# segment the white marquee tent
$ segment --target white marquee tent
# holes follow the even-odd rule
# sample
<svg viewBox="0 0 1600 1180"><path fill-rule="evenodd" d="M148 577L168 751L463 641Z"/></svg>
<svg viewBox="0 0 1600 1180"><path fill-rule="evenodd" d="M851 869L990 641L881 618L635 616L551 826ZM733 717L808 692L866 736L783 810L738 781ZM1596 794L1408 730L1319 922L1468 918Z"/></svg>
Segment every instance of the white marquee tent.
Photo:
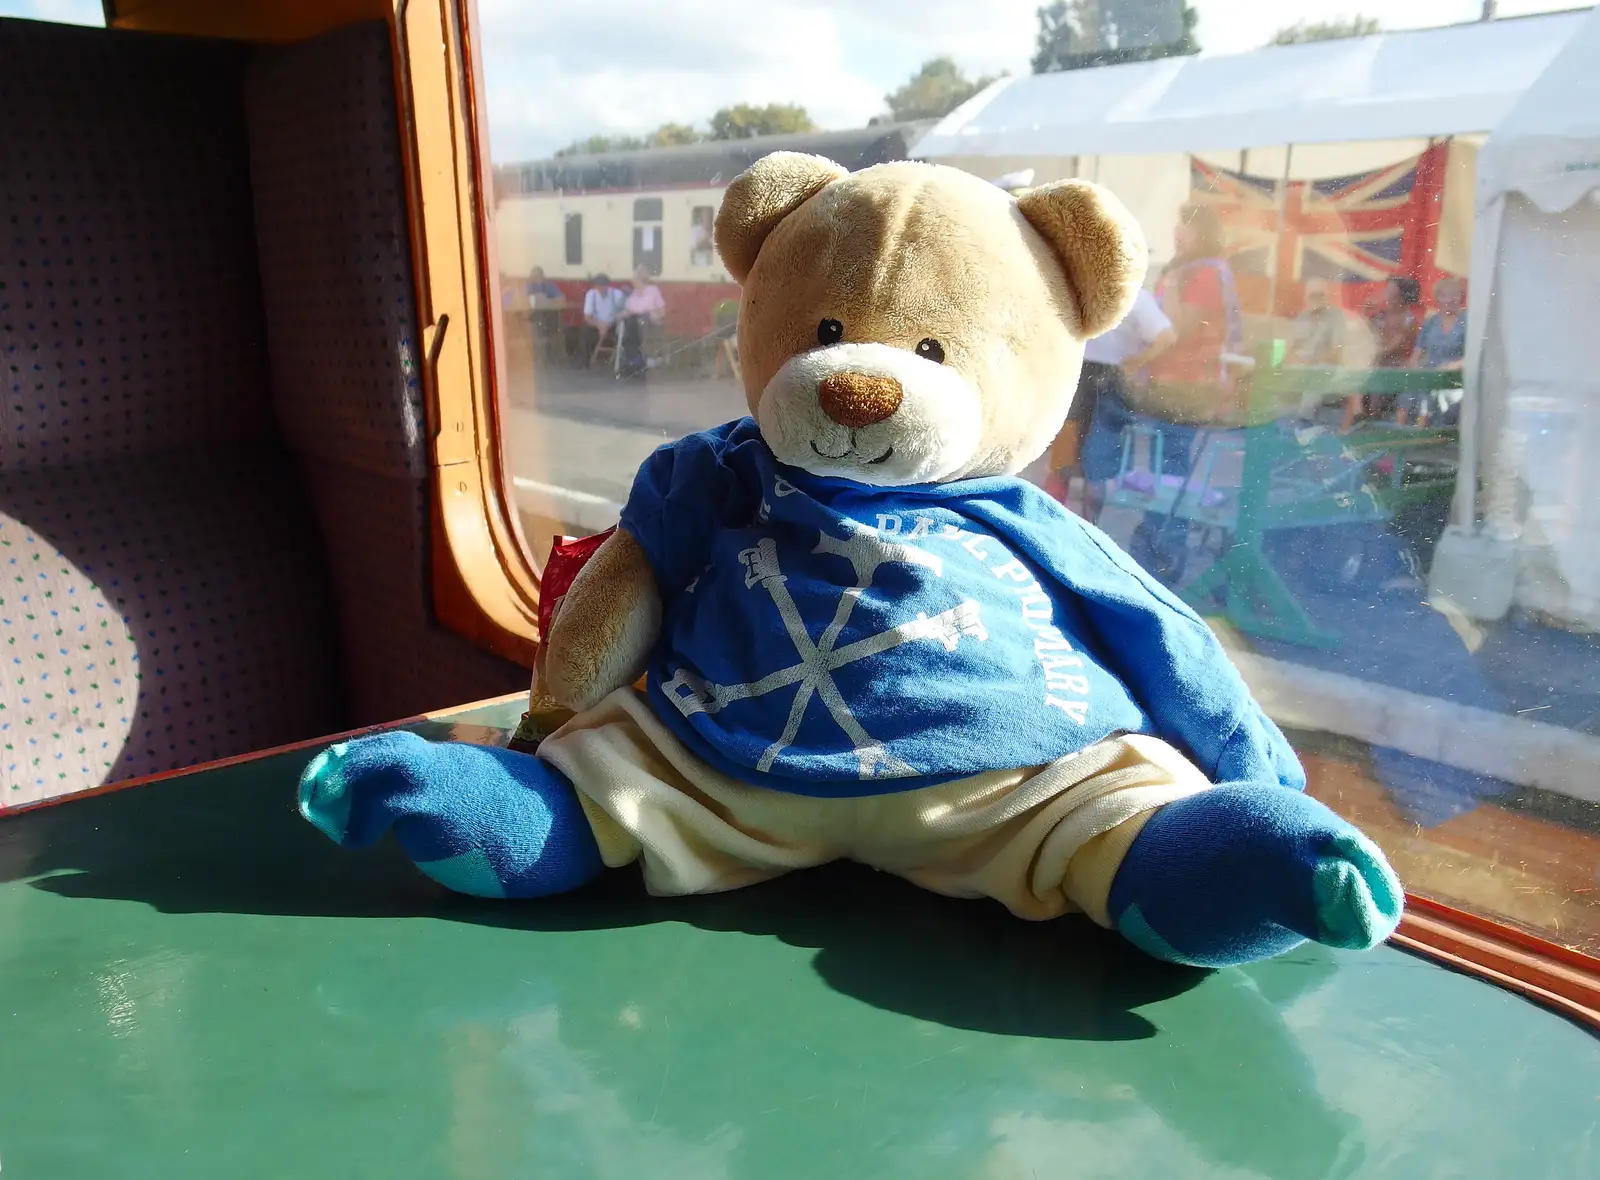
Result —
<svg viewBox="0 0 1600 1180"><path fill-rule="evenodd" d="M926 158L1141 154L1438 136L1492 129L1558 52L1588 14L1569 12L1263 49L1246 53L1169 58L1150 62L1001 79L931 129L914 151Z"/></svg>
<svg viewBox="0 0 1600 1180"><path fill-rule="evenodd" d="M1499 542L1512 556L1500 592L1462 595L1490 604L1478 613L1492 617L1512 602L1588 628L1600 628L1600 390L1600 152L1600 9L1587 14L1564 49L1495 128L1480 152L1472 256L1463 447L1464 469L1456 506L1456 523L1468 533L1481 514L1488 543ZM1481 497L1470 474L1474 460L1483 476Z"/></svg>
<svg viewBox="0 0 1600 1180"><path fill-rule="evenodd" d="M1584 11L1553 14L1227 54L1195 56L999 80L929 130L910 154L965 169L989 179L1032 167L1037 184L1074 175L1098 181L1116 192L1142 222L1159 258L1190 185L1189 154L1218 166L1275 178L1302 179L1346 175L1383 167L1420 153L1432 138L1459 136L1450 166L1460 210L1444 210L1445 225L1460 224L1440 242L1438 262L1443 269L1465 273L1471 213L1471 147L1501 119L1585 20Z"/></svg>

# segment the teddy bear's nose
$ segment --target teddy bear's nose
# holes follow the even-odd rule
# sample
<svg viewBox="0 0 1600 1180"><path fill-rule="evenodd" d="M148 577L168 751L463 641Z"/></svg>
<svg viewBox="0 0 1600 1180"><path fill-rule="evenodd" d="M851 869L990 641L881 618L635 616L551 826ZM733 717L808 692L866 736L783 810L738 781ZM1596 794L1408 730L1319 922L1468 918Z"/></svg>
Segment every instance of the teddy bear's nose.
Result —
<svg viewBox="0 0 1600 1180"><path fill-rule="evenodd" d="M852 372L836 372L823 379L818 388L820 406L828 417L839 424L852 428L858 428L884 421L899 408L903 395L901 384L893 377Z"/></svg>

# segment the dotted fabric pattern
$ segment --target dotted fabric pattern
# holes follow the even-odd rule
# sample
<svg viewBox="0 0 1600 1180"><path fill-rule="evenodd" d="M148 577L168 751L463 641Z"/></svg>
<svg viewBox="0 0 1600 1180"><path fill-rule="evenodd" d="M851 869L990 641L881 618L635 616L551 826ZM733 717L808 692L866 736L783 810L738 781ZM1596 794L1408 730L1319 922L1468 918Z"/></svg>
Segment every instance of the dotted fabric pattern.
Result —
<svg viewBox="0 0 1600 1180"><path fill-rule="evenodd" d="M247 148L238 87L240 53L228 44L0 20L0 323L0 471L47 468L186 445L269 439L273 433L251 219Z"/></svg>
<svg viewBox="0 0 1600 1180"><path fill-rule="evenodd" d="M296 455L324 537L335 589L347 699L353 724L378 723L528 687L527 670L482 652L433 623L423 405L416 367L418 330L387 27L377 22L347 28L284 50L259 50L249 66L245 91L255 186L255 213L271 353L274 397L285 437Z"/></svg>
<svg viewBox="0 0 1600 1180"><path fill-rule="evenodd" d="M419 480L425 477L424 410L415 335L418 331L387 28L380 22L344 29L287 51L263 51L249 63L245 87L252 166L256 181L257 231L278 411L285 437L294 451L383 475Z"/></svg>
<svg viewBox="0 0 1600 1180"><path fill-rule="evenodd" d="M241 80L246 49L225 43L0 20L0 360L0 808L300 739L343 728L329 582L311 509L276 436L256 257Z"/></svg>
<svg viewBox="0 0 1600 1180"><path fill-rule="evenodd" d="M296 477L287 458L255 448L207 457L181 451L70 469L70 479L42 479L30 472L0 477L0 809L105 782L172 769L337 729L342 719L339 688L328 658L334 643L325 569Z"/></svg>
<svg viewBox="0 0 1600 1180"><path fill-rule="evenodd" d="M373 571L414 571L420 590L427 567L428 503L424 484L407 485L342 465L311 461L302 463L302 474L325 536L338 539L331 560L341 635L346 649L345 683L354 725L374 724L528 688L530 673L479 649L432 624L429 603L422 593L403 593L373 577Z"/></svg>

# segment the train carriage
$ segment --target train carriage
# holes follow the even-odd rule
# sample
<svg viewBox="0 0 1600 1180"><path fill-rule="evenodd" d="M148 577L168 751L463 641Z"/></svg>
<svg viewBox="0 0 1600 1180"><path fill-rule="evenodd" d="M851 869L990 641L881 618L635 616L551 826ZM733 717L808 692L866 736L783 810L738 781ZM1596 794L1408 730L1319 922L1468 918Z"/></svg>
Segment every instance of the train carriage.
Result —
<svg viewBox="0 0 1600 1180"><path fill-rule="evenodd" d="M657 278L667 305L665 328L669 335L695 338L711 330L714 306L739 294L712 248L712 227L725 185L754 161L776 150L797 151L824 156L852 170L906 157L930 122L910 122L839 131L784 135L587 155L565 156L495 167L496 231L504 306L519 310L521 286L535 266L562 288L570 304L579 305L590 278L601 273L621 282L641 265Z"/></svg>

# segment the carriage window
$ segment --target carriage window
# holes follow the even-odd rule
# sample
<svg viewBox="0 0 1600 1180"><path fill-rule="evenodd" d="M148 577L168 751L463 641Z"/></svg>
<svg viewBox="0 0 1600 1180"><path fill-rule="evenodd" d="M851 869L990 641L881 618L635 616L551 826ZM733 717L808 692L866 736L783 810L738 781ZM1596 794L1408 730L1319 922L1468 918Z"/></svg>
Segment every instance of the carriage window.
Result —
<svg viewBox="0 0 1600 1180"><path fill-rule="evenodd" d="M691 211L689 242L690 258L690 266L696 268L710 267L714 260L713 234L714 230L714 209L709 205L695 206Z"/></svg>
<svg viewBox="0 0 1600 1180"><path fill-rule="evenodd" d="M1325 3L1297 0L1272 5L1033 1L958 8L982 34L956 40L915 21L807 25L805 57L825 67L790 70L796 30L744 13L735 69L695 42L611 40L607 57L546 55L544 35L517 5L482 5L493 162L530 178L499 192L495 224L502 269L518 283L537 268L560 295L507 321L511 456L525 532L541 559L555 534L589 534L614 524L640 462L660 443L749 413L737 349L738 289L713 248L715 216L728 182L769 149L824 154L850 170L908 157L949 165L1013 192L1072 177L1097 182L1125 203L1151 245L1152 271L1131 315L1089 346L1070 418L1022 475L1065 510L1091 520L1209 623L1306 763L1311 791L1372 833L1413 891L1600 953L1600 483L1589 464L1600 445L1594 326L1600 320L1600 131L1574 138L1567 115L1600 106L1583 54L1600 52L1600 17L1583 10L1478 20L1478 3L1453 5L1464 24L1420 29L1436 13L1369 5L1381 18L1328 19ZM751 105L743 80L770 63L771 106Z"/></svg>
<svg viewBox="0 0 1600 1180"><path fill-rule="evenodd" d="M564 221L565 263L570 266L582 265L583 259L583 214L565 214Z"/></svg>
<svg viewBox="0 0 1600 1180"><path fill-rule="evenodd" d="M662 214L664 201L660 198L640 198L633 201L633 240L632 261L635 272L642 272L649 276L660 276L662 272L663 238Z"/></svg>

